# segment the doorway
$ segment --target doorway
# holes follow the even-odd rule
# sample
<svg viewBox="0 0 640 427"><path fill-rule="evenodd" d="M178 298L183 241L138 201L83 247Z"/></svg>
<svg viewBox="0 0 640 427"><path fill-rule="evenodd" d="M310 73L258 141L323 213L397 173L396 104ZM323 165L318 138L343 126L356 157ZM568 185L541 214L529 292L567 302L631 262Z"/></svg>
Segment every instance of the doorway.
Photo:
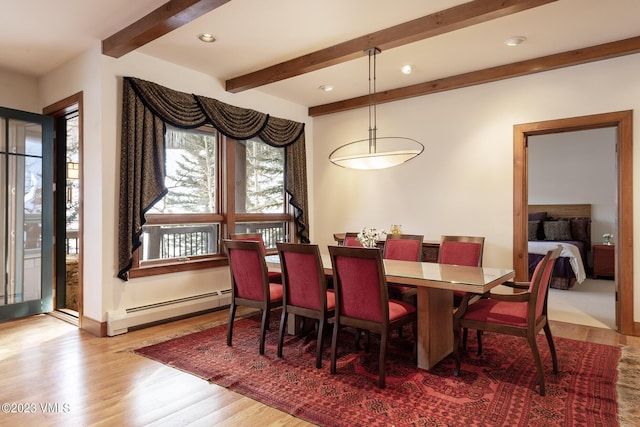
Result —
<svg viewBox="0 0 640 427"><path fill-rule="evenodd" d="M517 280L526 280L528 276L528 235L527 231L528 223L528 140L530 136L609 127L616 127L616 188L616 215L618 219L614 235L619 236L615 252L616 322L619 332L626 335L634 335L633 306L633 205L632 182L633 174L632 151L632 127L633 115L632 110L533 123L514 125L514 229L513 238L514 257L513 262Z"/></svg>
<svg viewBox="0 0 640 427"><path fill-rule="evenodd" d="M615 314L615 280L612 270L605 272L602 267L606 261L608 267L612 269L616 238L611 246L602 248L603 235L613 233L616 222L616 127L604 128L530 136L528 140L528 214L541 209L541 205L547 207L549 220L564 216L588 215L589 221L569 220L571 246L564 247L565 255L572 253L578 255L575 259L565 258L561 261L571 261L558 266L559 277L553 279L553 285L549 292L547 307L549 319L582 325L617 330ZM539 242L529 244L529 250L539 253L557 242L540 242L541 235L528 237ZM597 262L596 274L592 274L595 257ZM573 279L565 277L571 270ZM544 223L539 221L538 226L543 227Z"/></svg>
<svg viewBox="0 0 640 427"><path fill-rule="evenodd" d="M55 132L54 155L55 160L54 179L56 189L54 204L54 231L55 235L54 256L54 294L54 315L81 327L82 311L82 222L81 185L82 157L82 93L78 93L44 109L45 114L53 115Z"/></svg>

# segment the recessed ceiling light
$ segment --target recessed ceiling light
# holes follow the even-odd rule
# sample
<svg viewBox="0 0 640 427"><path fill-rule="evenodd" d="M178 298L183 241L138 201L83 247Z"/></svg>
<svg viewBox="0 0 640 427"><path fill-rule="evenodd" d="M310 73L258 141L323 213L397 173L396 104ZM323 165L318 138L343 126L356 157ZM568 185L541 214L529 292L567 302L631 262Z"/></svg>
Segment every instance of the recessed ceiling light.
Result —
<svg viewBox="0 0 640 427"><path fill-rule="evenodd" d="M331 85L323 85L319 87L319 89L326 92L331 91L335 88Z"/></svg>
<svg viewBox="0 0 640 427"><path fill-rule="evenodd" d="M508 46L516 46L522 43L526 40L526 37L520 36L516 36L514 37L508 38L504 43Z"/></svg>
<svg viewBox="0 0 640 427"><path fill-rule="evenodd" d="M407 64L408 65L404 65L401 69L401 72L404 74L411 74L413 70L413 68L412 66Z"/></svg>
<svg viewBox="0 0 640 427"><path fill-rule="evenodd" d="M198 39L206 43L211 43L216 41L215 37L211 34L207 33L203 33L198 35Z"/></svg>

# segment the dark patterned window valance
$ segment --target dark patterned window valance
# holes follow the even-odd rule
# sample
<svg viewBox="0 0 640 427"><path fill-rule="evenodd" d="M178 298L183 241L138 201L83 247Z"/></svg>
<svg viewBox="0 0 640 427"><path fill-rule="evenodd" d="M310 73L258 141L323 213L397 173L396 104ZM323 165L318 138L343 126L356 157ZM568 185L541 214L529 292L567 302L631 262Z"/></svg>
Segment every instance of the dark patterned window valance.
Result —
<svg viewBox="0 0 640 427"><path fill-rule="evenodd" d="M118 277L126 281L133 262L132 253L139 247L145 213L168 192L164 185L165 171L164 157L165 149L165 124L180 128L195 128L209 123L223 134L234 139L243 140L258 137L270 146L285 148L285 190L289 196L289 204L293 206L298 237L301 242L309 243L308 224L308 210L304 124L270 116L253 110L233 106L214 99L175 91L154 83L131 77L124 77L123 84L119 224L119 254Z"/></svg>

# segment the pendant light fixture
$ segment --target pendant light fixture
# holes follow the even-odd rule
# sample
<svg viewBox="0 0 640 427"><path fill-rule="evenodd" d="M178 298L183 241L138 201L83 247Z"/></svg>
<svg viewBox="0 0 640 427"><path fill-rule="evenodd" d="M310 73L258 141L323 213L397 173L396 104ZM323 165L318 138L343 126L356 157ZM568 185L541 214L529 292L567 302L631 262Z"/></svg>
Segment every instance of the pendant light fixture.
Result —
<svg viewBox="0 0 640 427"><path fill-rule="evenodd" d="M409 161L423 152L424 146L416 140L403 137L377 137L376 86L376 55L380 53L379 48L372 48L366 51L369 58L369 103L368 107L369 119L368 139L358 140L339 147L329 155L329 159L332 163L345 168L366 170L381 169L396 166Z"/></svg>

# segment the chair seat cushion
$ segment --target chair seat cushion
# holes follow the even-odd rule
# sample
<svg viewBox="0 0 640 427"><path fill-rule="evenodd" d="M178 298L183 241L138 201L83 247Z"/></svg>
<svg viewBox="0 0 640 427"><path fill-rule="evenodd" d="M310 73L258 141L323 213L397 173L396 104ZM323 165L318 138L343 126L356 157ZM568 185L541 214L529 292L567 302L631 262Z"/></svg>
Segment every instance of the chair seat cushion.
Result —
<svg viewBox="0 0 640 427"><path fill-rule="evenodd" d="M528 306L527 302L508 302L489 299L481 299L468 307L467 311L464 315L462 319L482 322L495 323L520 327L527 327L527 310Z"/></svg>
<svg viewBox="0 0 640 427"><path fill-rule="evenodd" d="M413 313L416 311L416 307L411 304L407 303L403 301L395 300L389 300L389 321L392 322L403 317Z"/></svg>
<svg viewBox="0 0 640 427"><path fill-rule="evenodd" d="M335 295L334 291L328 291L326 292L327 296L326 298L327 300L327 308L328 310L332 310L335 309L336 304L335 301Z"/></svg>
<svg viewBox="0 0 640 427"><path fill-rule="evenodd" d="M283 286L280 284L269 283L270 290L270 299L272 302L275 301L281 301L283 298Z"/></svg>

